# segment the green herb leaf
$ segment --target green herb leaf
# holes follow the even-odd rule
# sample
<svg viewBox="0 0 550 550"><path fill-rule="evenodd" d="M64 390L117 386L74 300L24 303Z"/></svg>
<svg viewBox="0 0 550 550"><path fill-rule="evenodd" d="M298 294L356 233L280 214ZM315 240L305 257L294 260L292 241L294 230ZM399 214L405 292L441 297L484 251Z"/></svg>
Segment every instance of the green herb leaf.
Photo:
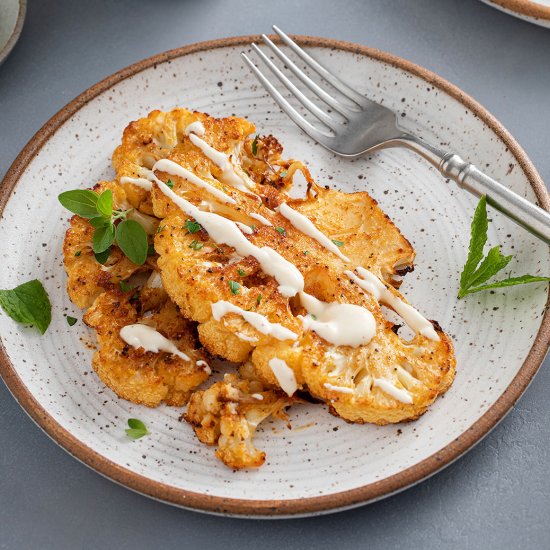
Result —
<svg viewBox="0 0 550 550"><path fill-rule="evenodd" d="M103 265L106 263L110 255L111 251L111 246L104 251L100 253L94 253L95 258L97 262Z"/></svg>
<svg viewBox="0 0 550 550"><path fill-rule="evenodd" d="M345 243L342 241L334 240L333 238L332 242L338 247L340 247L344 246Z"/></svg>
<svg viewBox="0 0 550 550"><path fill-rule="evenodd" d="M79 250L77 251L76 251L74 255L75 257L79 257L81 255L81 251Z"/></svg>
<svg viewBox="0 0 550 550"><path fill-rule="evenodd" d="M67 314L66 319L67 323L69 326L73 326L77 321L77 320L75 317L69 316Z"/></svg>
<svg viewBox="0 0 550 550"><path fill-rule="evenodd" d="M485 284L483 284L507 266L512 259L512 255L504 256L499 246L492 247L485 258L483 252L487 239L488 222L486 208L486 197L482 196L476 208L471 226L471 235L467 260L460 278L460 287L457 298L462 298L466 295L489 289L498 288L537 282L550 281L548 277L525 275Z"/></svg>
<svg viewBox="0 0 550 550"><path fill-rule="evenodd" d="M281 171L279 174L280 177L282 178L286 178L287 174L287 171Z"/></svg>
<svg viewBox="0 0 550 550"><path fill-rule="evenodd" d="M105 226L99 227L95 229L92 242L92 248L94 252L98 254L103 252L109 248L113 243L115 236L115 230L114 225L110 224Z"/></svg>
<svg viewBox="0 0 550 550"><path fill-rule="evenodd" d="M122 292L128 292L133 290L135 288L126 281L122 280L119 282L119 286Z"/></svg>
<svg viewBox="0 0 550 550"><path fill-rule="evenodd" d="M134 440L140 439L142 437L150 434L145 424L138 419L132 418L128 420L128 424L129 428L125 430L127 436Z"/></svg>
<svg viewBox="0 0 550 550"><path fill-rule="evenodd" d="M75 214L85 218L92 218L98 215L97 204L99 198L98 194L90 190L80 189L63 192L58 197L59 202L67 209Z"/></svg>
<svg viewBox="0 0 550 550"><path fill-rule="evenodd" d="M98 212L105 217L110 218L113 212L113 195L112 190L108 189L103 191L99 197L96 207Z"/></svg>
<svg viewBox="0 0 550 550"><path fill-rule="evenodd" d="M524 276L513 277L492 283L487 284L472 288L468 288L461 297L465 295L474 293L485 290L497 288L501 288L518 285L540 282L548 282L550 279L549 277L545 277L528 275L522 275Z"/></svg>
<svg viewBox="0 0 550 550"><path fill-rule="evenodd" d="M0 290L0 305L9 316L14 320L21 323L29 324L36 327L43 335L51 322L51 304L48 296L41 282L35 279L22 284L11 290Z"/></svg>
<svg viewBox="0 0 550 550"><path fill-rule="evenodd" d="M148 245L147 234L142 226L134 220L124 220L116 227L116 240L118 245L125 255L136 265L142 265L147 260Z"/></svg>
<svg viewBox="0 0 550 550"><path fill-rule="evenodd" d="M189 247L196 251L200 250L204 245L205 244L201 242L196 240L193 240L189 245Z"/></svg>
<svg viewBox="0 0 550 550"><path fill-rule="evenodd" d="M304 255L307 255L305 256L309 255L309 251L305 250L307 251L304 251Z"/></svg>
<svg viewBox="0 0 550 550"><path fill-rule="evenodd" d="M251 224L250 227L252 231L255 231L256 227L254 224Z"/></svg>
<svg viewBox="0 0 550 550"><path fill-rule="evenodd" d="M174 183L169 179L164 183L171 189L172 189L174 185Z"/></svg>
<svg viewBox="0 0 550 550"><path fill-rule="evenodd" d="M238 273L241 277L245 277L246 276L246 272L244 270L240 269L238 269Z"/></svg>
<svg viewBox="0 0 550 550"><path fill-rule="evenodd" d="M261 294L257 296L256 301L257 305L259 305L262 299L262 295Z"/></svg>
<svg viewBox="0 0 550 550"><path fill-rule="evenodd" d="M309 314L310 316L313 320L317 320L317 316L314 314Z"/></svg>
<svg viewBox="0 0 550 550"><path fill-rule="evenodd" d="M186 220L185 225L185 229L191 234L198 232L201 230L201 226L198 222L190 220Z"/></svg>
<svg viewBox="0 0 550 550"><path fill-rule="evenodd" d="M240 292L241 285L238 283L234 281L229 281L229 287L231 291L232 294L235 295L239 294Z"/></svg>
<svg viewBox="0 0 550 550"><path fill-rule="evenodd" d="M111 225L111 220L112 219L101 216L96 216L96 217L89 219L89 222L92 227L97 228L106 227L110 225Z"/></svg>
<svg viewBox="0 0 550 550"><path fill-rule="evenodd" d="M257 155L257 151L258 139L259 135L257 134L254 139L251 147L252 153L255 157Z"/></svg>
<svg viewBox="0 0 550 550"><path fill-rule="evenodd" d="M284 228L280 227L276 227L275 230L279 232L281 235L286 236L286 232Z"/></svg>

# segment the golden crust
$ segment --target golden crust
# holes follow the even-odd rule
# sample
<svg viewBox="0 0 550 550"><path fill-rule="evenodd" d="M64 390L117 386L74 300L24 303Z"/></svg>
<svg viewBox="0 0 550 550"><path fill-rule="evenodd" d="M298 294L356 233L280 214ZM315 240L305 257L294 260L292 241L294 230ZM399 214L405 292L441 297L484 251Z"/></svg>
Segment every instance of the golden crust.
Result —
<svg viewBox="0 0 550 550"><path fill-rule="evenodd" d="M208 378L204 364L196 364L200 361L206 362L206 356L195 347L191 323L182 317L177 308L166 296L162 299L159 292L143 291L137 293L133 290L125 293L117 290L102 293L84 316L85 323L96 330L99 348L93 358L93 367L100 379L120 397L135 403L155 407L162 403L174 406L181 406L186 403L191 391ZM176 344L177 348L190 357L192 361L187 361L175 355L165 352L154 353L130 346L118 335L123 327L135 323L142 323L151 326ZM146 304L156 306L151 309L144 309Z"/></svg>
<svg viewBox="0 0 550 550"><path fill-rule="evenodd" d="M289 421L284 410L295 401L279 391L266 389L258 380L242 378L233 374L226 374L223 380L214 384L204 391L196 391L191 397L184 419L191 424L199 440L207 445L217 445L216 455L224 464L233 469L254 468L260 467L265 462L265 452L258 450L253 444L252 438L258 425L271 416Z"/></svg>

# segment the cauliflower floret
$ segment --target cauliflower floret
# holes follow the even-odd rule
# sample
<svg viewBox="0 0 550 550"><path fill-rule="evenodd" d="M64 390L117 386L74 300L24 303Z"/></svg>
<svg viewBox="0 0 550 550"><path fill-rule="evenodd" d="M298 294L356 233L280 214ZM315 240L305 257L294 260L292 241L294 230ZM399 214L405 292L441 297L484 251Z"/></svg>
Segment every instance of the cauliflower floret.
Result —
<svg viewBox="0 0 550 550"><path fill-rule="evenodd" d="M210 369L206 362L206 355L195 347L192 323L183 318L176 307L161 290L146 286L141 291L131 290L127 292L112 290L101 294L84 316L84 321L97 332L99 348L93 358L93 367L101 380L119 396L135 403L155 407L162 403L174 406L180 406L187 402L190 392L209 377ZM161 351L157 353L145 351L142 347L135 348L126 343L120 336L121 328L137 323L145 324L155 329L175 344L191 360L186 360L172 353Z"/></svg>
<svg viewBox="0 0 550 550"><path fill-rule="evenodd" d="M187 412L181 417L191 424L200 441L209 445L217 445L216 456L229 467L236 469L261 467L265 460L265 453L257 449L253 444L253 435L259 424L270 416L276 417L288 422L285 409L295 401L279 391L266 389L258 380L241 378L233 374L225 374L223 381L215 383L206 390L193 393L190 399Z"/></svg>

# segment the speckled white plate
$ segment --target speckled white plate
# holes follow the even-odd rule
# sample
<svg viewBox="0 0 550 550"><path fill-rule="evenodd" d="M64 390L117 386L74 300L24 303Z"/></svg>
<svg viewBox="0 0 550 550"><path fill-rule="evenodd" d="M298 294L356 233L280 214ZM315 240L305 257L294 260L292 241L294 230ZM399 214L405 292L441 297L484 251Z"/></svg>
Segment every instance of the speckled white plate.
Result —
<svg viewBox="0 0 550 550"><path fill-rule="evenodd" d="M444 181L425 161L405 150L390 150L352 161L337 158L305 137L274 105L240 62L240 50L257 37L244 37L194 45L160 55L123 70L86 91L48 122L23 150L6 177L1 192L0 288L12 287L35 276L43 281L53 301L53 322L43 338L0 314L0 332L4 350L0 366L4 379L19 402L45 431L76 457L103 474L135 490L170 503L209 512L254 516L308 515L347 508L387 496L429 476L465 452L497 423L522 393L539 366L549 345L549 322L544 316L547 297L546 285L517 286L504 292L480 293L459 302L456 298L459 275L467 253L470 220L477 201ZM60 191L111 177L110 157L126 124L155 108L167 109L180 105L218 115L235 114L253 119L261 133L273 133L281 139L287 155L307 159L316 180L348 191L367 189L417 248L417 268L405 280L402 291L429 319L437 319L455 342L459 368L452 389L417 422L383 427L352 425L330 415L323 406L299 405L291 410L292 432L277 420L260 429L256 444L267 453L267 464L255 471L232 472L214 458L213 449L198 443L188 425L177 422L182 410L164 407L153 410L135 406L118 398L100 383L90 368L91 352L81 343L92 337L80 320L73 328L67 325L64 314L82 318L65 293L61 246L68 216L55 199ZM517 192L548 207L548 195L536 171L520 147L492 116L458 89L434 75L403 60L361 46L314 38L298 38L313 54L370 97L400 111L404 127L464 155ZM550 274L549 248L494 212L489 237L491 245L502 243L505 252L516 254L510 268L519 273ZM123 434L127 418L136 416L147 423L152 435L134 442Z"/></svg>
<svg viewBox="0 0 550 550"><path fill-rule="evenodd" d="M510 15L543 27L550 28L550 0L481 0L485 3Z"/></svg>

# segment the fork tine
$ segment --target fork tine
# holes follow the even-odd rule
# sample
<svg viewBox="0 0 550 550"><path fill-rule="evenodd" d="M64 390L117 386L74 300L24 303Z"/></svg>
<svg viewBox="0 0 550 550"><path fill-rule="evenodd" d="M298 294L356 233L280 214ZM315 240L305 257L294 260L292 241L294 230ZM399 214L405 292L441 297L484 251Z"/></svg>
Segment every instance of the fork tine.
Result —
<svg viewBox="0 0 550 550"><path fill-rule="evenodd" d="M320 120L332 129L334 130L336 125L341 124L334 119L327 113L321 109L301 92L267 56L260 49L254 42L251 46L262 60L284 85L299 101L306 108Z"/></svg>
<svg viewBox="0 0 550 550"><path fill-rule="evenodd" d="M345 117L348 118L353 111L342 104L329 94L303 72L282 50L271 41L267 35L262 34L262 39L288 68L315 94L328 105Z"/></svg>
<svg viewBox="0 0 550 550"><path fill-rule="evenodd" d="M362 107L370 103L369 100L331 73L308 54L300 47L285 33L275 25L273 25L273 29L285 44L289 47L304 61L323 78L344 95Z"/></svg>
<svg viewBox="0 0 550 550"><path fill-rule="evenodd" d="M322 143L333 136L329 132L325 132L315 127L301 115L294 108L271 83L243 51L241 55L246 63L263 86L273 98L279 106L291 119L295 123L306 133L316 140Z"/></svg>

